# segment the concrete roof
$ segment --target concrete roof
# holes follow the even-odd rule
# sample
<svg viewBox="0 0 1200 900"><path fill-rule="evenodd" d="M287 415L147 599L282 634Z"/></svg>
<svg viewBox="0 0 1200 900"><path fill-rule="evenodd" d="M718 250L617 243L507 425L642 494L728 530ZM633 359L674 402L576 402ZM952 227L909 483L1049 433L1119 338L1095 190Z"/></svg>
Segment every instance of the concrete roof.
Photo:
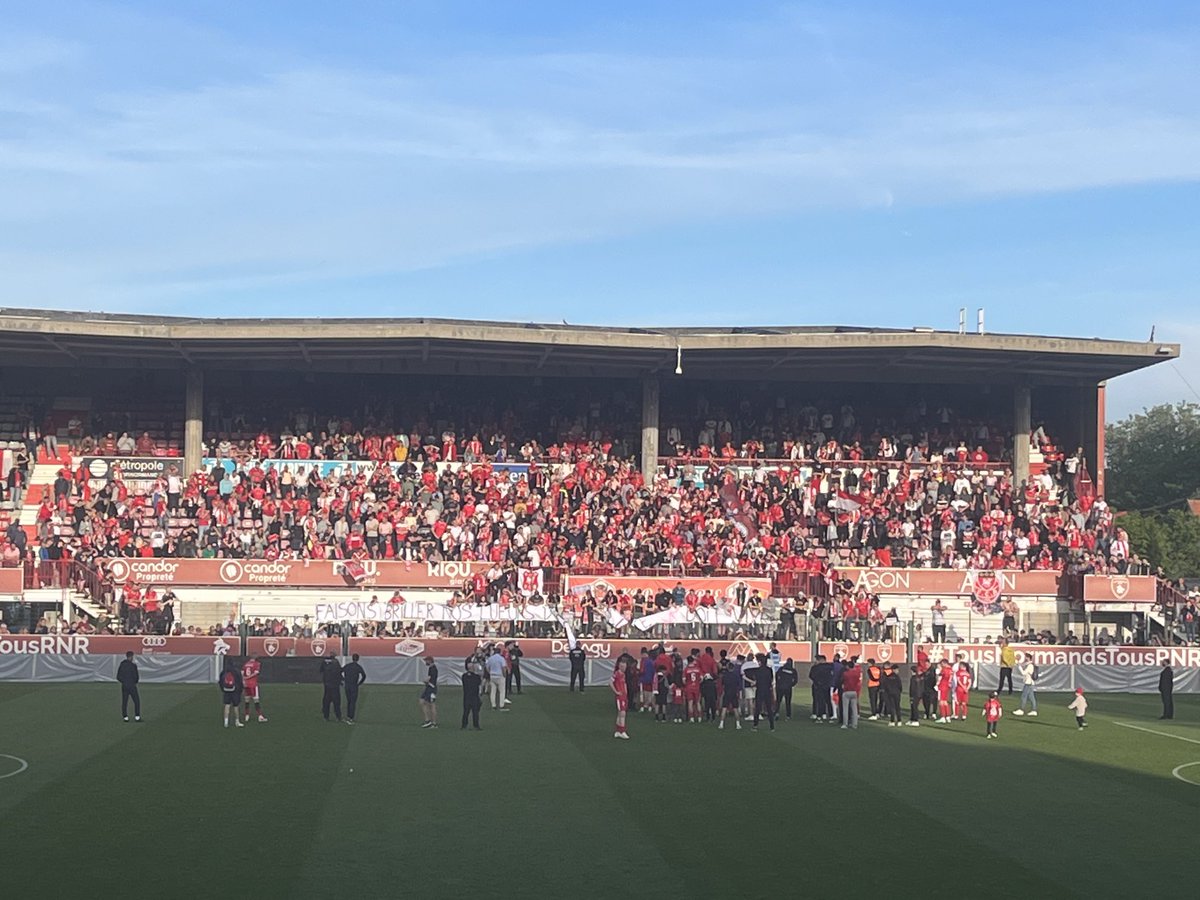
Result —
<svg viewBox="0 0 1200 900"><path fill-rule="evenodd" d="M1094 384L1180 355L1178 344L1004 334L962 334L922 328L893 329L846 326L677 327L641 328L457 320L434 318L269 318L215 319L0 308L0 364L14 366L157 368L185 367L370 372L448 372L469 375L504 374L637 376L675 371L677 347L682 350L685 376L782 380L927 382L952 378L961 382Z"/></svg>

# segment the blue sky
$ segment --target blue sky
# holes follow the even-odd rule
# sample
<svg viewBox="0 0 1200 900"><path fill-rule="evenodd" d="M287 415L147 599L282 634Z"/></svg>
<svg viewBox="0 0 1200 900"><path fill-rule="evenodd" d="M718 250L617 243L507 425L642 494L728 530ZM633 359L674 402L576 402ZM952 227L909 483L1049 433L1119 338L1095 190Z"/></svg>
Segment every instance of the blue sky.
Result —
<svg viewBox="0 0 1200 900"><path fill-rule="evenodd" d="M1113 417L1159 402L1200 398L1200 364L1190 358L1200 336L1200 7L1183 3L712 3L200 2L91 4L50 0L0 12L0 305L208 315L419 315L615 324L846 324L955 327L960 306L986 308L989 330L1147 339L1184 342L1184 360L1114 382L1109 400Z"/></svg>

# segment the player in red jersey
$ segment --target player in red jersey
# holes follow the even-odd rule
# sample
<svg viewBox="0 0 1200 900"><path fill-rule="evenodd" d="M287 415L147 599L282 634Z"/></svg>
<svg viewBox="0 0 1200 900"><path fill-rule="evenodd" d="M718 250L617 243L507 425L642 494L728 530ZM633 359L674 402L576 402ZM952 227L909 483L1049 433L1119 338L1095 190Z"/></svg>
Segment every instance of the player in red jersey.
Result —
<svg viewBox="0 0 1200 900"><path fill-rule="evenodd" d="M265 723L269 720L262 713L260 700L258 679L261 671L261 664L258 658L247 658L242 667L242 676L244 688L244 717L247 723L250 719L250 708L252 700L259 723Z"/></svg>
<svg viewBox="0 0 1200 900"><path fill-rule="evenodd" d="M628 740L629 736L626 729L626 716L628 708L628 692L626 674L626 663L624 659L619 659L614 669L611 683L617 708L615 738Z"/></svg>
<svg viewBox="0 0 1200 900"><path fill-rule="evenodd" d="M943 660L939 666L937 681L937 689L939 716L938 723L947 723L951 721L951 701L953 674L951 667L948 661Z"/></svg>
<svg viewBox="0 0 1200 900"><path fill-rule="evenodd" d="M965 662L960 662L958 670L955 676L955 695L954 712L956 717L963 720L967 719L968 712L969 694L972 684L972 675L969 665Z"/></svg>
<svg viewBox="0 0 1200 900"><path fill-rule="evenodd" d="M703 673L696 658L691 656L683 671L684 691L686 703L686 714L689 721L699 723L701 719L701 698L700 685Z"/></svg>

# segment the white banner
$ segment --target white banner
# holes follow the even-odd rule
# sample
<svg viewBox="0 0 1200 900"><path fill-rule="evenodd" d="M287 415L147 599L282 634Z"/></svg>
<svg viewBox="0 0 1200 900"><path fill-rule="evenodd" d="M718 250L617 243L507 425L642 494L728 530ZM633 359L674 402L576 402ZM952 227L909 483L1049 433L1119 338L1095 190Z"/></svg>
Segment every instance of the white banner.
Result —
<svg viewBox="0 0 1200 900"><path fill-rule="evenodd" d="M505 606L498 604L479 606L469 603L453 605L437 602L404 600L398 603L386 600L348 601L316 604L315 617L317 623L374 621L379 622L424 621L453 622L523 621L559 621L557 611L548 605L516 604Z"/></svg>
<svg viewBox="0 0 1200 900"><path fill-rule="evenodd" d="M648 631L652 628L659 625L694 624L708 625L741 624L761 624L767 620L761 615L746 614L742 607L730 607L726 610L718 607L699 607L693 612L688 610L686 606L673 606L661 612L634 619L633 624L642 631Z"/></svg>

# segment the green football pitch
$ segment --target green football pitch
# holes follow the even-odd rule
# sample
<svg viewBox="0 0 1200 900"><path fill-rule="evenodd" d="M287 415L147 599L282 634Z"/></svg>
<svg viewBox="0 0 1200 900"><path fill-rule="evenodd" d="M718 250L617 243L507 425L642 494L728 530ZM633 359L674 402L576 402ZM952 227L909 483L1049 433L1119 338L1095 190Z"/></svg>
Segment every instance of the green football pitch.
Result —
<svg viewBox="0 0 1200 900"><path fill-rule="evenodd" d="M1078 731L1064 695L1042 695L1038 719L1014 719L1008 702L998 741L986 741L977 705L969 722L895 729L865 720L856 732L810 723L806 716L757 732L692 724L655 724L649 714L630 714L631 741L613 740L611 697L604 685L574 696L558 688L530 688L503 715L484 710L482 732L460 731L461 691L443 691L440 729L422 730L415 688L366 686L354 728L320 719L320 686L264 685L265 723L223 730L216 687L143 685L144 722L124 724L117 713L119 689L109 685L0 685L0 846L5 896L156 896L534 896L603 897L650 892L656 897L810 895L1037 898L1067 896L1195 897L1200 822L1200 698L1180 697L1175 722L1159 722L1157 697L1092 694L1088 730Z"/></svg>

